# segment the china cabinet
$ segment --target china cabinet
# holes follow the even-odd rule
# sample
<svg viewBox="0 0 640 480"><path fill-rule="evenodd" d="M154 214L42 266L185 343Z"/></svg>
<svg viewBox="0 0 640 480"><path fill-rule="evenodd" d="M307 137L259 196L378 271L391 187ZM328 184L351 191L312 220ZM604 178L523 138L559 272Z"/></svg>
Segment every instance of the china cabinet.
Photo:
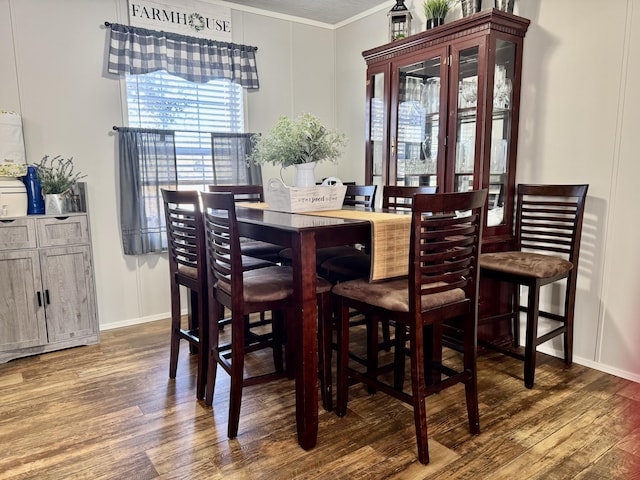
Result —
<svg viewBox="0 0 640 480"><path fill-rule="evenodd" d="M412 36L363 52L367 65L367 109L366 176L368 182L378 185L437 185L440 192L453 192L484 188L490 189L483 242L483 251L504 250L512 239L512 229L515 187L517 137L523 42L530 20L494 9L483 11Z"/></svg>
<svg viewBox="0 0 640 480"><path fill-rule="evenodd" d="M16 358L81 345L97 343L99 334L95 296L94 275L87 213L81 212L57 216L47 215L7 218L0 219L0 363Z"/></svg>

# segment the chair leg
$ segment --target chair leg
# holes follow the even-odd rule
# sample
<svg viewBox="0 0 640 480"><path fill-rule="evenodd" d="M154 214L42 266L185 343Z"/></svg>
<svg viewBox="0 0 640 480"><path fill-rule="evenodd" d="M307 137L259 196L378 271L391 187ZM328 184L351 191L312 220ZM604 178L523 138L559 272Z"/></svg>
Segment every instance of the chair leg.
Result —
<svg viewBox="0 0 640 480"><path fill-rule="evenodd" d="M205 405L210 406L212 405L215 387L219 350L219 333L221 328L218 319L220 315L220 311L224 309L218 302L214 302L211 309L212 316L210 317L211 323L209 330L209 345L207 349L207 379L205 389Z"/></svg>
<svg viewBox="0 0 640 480"><path fill-rule="evenodd" d="M513 346L517 348L520 343L520 284L512 284L512 288L514 288L512 299L513 303L512 308L512 322L513 342Z"/></svg>
<svg viewBox="0 0 640 480"><path fill-rule="evenodd" d="M333 410L332 376L331 367L332 349L331 345L332 339L332 323L333 317L331 303L331 294L329 292L318 295L318 359L321 396L323 407L327 412Z"/></svg>
<svg viewBox="0 0 640 480"><path fill-rule="evenodd" d="M409 329L409 337L411 368L411 379L413 403L414 420L418 453L418 459L421 464L429 464L428 438L427 421L426 400L426 387L424 365L424 340L422 328L416 328L412 326Z"/></svg>
<svg viewBox="0 0 640 480"><path fill-rule="evenodd" d="M576 285L576 273L574 271L569 274L567 281L567 289L565 299L565 324L566 330L564 336L565 365L572 365L573 349L573 334L574 312Z"/></svg>
<svg viewBox="0 0 640 480"><path fill-rule="evenodd" d="M272 340L273 344L272 348L273 352L273 356L274 368L276 372L284 372L285 366L283 359L283 347L285 343L285 335L286 330L285 323L282 312L272 311L271 316ZM261 312L261 320L264 320L264 312Z"/></svg>
<svg viewBox="0 0 640 480"><path fill-rule="evenodd" d="M430 375L430 381L434 384L440 383L442 379L442 374L440 369L433 367L442 364L442 351L443 345L442 341L443 335L443 326L441 322L437 322L429 326L423 327L425 338L425 358L431 362L428 369L425 365L425 372ZM431 337L427 336L427 332L431 334ZM426 349L427 345L430 349Z"/></svg>
<svg viewBox="0 0 640 480"><path fill-rule="evenodd" d="M382 330L383 341L384 347L385 352L389 352L391 347L390 338L390 323L388 319L383 319L381 320Z"/></svg>
<svg viewBox="0 0 640 480"><path fill-rule="evenodd" d="M209 334L210 327L209 322L208 297L207 292L201 292L197 297L197 302L198 312L197 319L198 343L196 351L197 353L197 364L198 368L196 388L196 395L199 400L205 397L205 391L208 368Z"/></svg>
<svg viewBox="0 0 640 480"><path fill-rule="evenodd" d="M377 379L379 343L379 333L378 326L380 322L380 318L376 315L367 316L366 326L367 344L367 353L366 364L367 376L373 379ZM370 385L367 386L368 393L372 395L376 393L376 388Z"/></svg>
<svg viewBox="0 0 640 480"><path fill-rule="evenodd" d="M198 335L200 338L199 326L201 311L202 311L199 304L199 297L198 293L191 289L189 290L190 302L190 309L188 318L189 328L190 331L198 330ZM189 347L191 356L198 354L198 345L190 343Z"/></svg>
<svg viewBox="0 0 640 480"><path fill-rule="evenodd" d="M244 348L244 322L231 322L235 325L232 329L231 354L230 397L229 406L228 429L228 438L234 438L237 436L240 414L242 394L244 379L244 359L245 355ZM232 311L232 318L237 314Z"/></svg>
<svg viewBox="0 0 640 480"><path fill-rule="evenodd" d="M172 285L171 290L171 328L170 351L170 356L169 377L174 378L176 377L180 340L181 338L179 334L181 326L181 319L180 304L179 289L177 285Z"/></svg>
<svg viewBox="0 0 640 480"><path fill-rule="evenodd" d="M526 329L525 360L524 358L524 383L526 388L533 388L536 364L537 336L538 323L539 301L539 284L535 282L528 286L527 324Z"/></svg>
<svg viewBox="0 0 640 480"><path fill-rule="evenodd" d="M346 414L348 398L348 389L349 377L348 372L349 360L349 309L345 304L342 299L339 299L336 313L337 335L337 382L336 405L336 414L341 417Z"/></svg>
<svg viewBox="0 0 640 480"><path fill-rule="evenodd" d="M464 370L471 375L464 383L468 418L470 432L475 435L480 433L479 409L477 380L477 324L473 314L469 314L465 319L465 323L463 337L463 360Z"/></svg>
<svg viewBox="0 0 640 480"><path fill-rule="evenodd" d="M405 375L405 358L406 336L406 326L396 323L395 327L394 350L394 389L399 391L403 390Z"/></svg>

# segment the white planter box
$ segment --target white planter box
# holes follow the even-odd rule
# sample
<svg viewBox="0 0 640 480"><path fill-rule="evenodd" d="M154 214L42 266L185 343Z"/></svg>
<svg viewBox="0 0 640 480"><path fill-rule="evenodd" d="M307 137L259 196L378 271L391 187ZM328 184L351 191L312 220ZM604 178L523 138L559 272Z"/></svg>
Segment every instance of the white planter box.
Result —
<svg viewBox="0 0 640 480"><path fill-rule="evenodd" d="M278 178L273 178L268 181L265 193L265 200L269 206L269 210L273 210L294 213L329 210L341 210L346 191L346 186L339 181L333 185L319 185L312 187L288 187Z"/></svg>

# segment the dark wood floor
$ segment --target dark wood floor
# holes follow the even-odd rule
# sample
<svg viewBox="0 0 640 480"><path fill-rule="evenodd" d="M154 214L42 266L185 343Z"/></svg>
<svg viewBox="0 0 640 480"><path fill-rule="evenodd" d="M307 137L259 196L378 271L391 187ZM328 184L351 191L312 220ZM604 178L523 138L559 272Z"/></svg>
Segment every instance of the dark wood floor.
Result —
<svg viewBox="0 0 640 480"><path fill-rule="evenodd" d="M0 366L0 478L63 479L73 478L106 479L200 478L209 479L498 479L640 479L640 385L578 365L566 369L562 361L541 355L534 390L523 388L520 362L494 354L479 358L481 435L473 437L468 433L462 388L455 387L428 399L431 465L418 464L410 408L382 394L370 396L358 385L351 388L348 416L341 418L320 409L318 446L308 453L297 446L293 381L284 380L245 389L238 438L230 441L226 436L228 377L220 371L212 410L194 399L195 361L182 347L177 380L168 379L168 320L153 323L103 332L100 344L17 360Z"/></svg>

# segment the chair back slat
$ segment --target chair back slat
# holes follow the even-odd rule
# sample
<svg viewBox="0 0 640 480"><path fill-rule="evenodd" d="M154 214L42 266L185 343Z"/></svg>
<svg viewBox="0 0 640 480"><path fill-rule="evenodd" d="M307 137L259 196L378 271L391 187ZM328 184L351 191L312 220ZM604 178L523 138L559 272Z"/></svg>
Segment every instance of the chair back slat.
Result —
<svg viewBox="0 0 640 480"><path fill-rule="evenodd" d="M520 250L530 251L551 252L560 255L575 264L577 263L587 189L588 185L523 185L518 185L516 217L516 242Z"/></svg>
<svg viewBox="0 0 640 480"><path fill-rule="evenodd" d="M372 208L375 201L375 195L377 187L376 185L346 185L346 191L343 205L348 206L362 206L366 208Z"/></svg>
<svg viewBox="0 0 640 480"><path fill-rule="evenodd" d="M207 188L209 192L218 193L226 193L224 192L232 193L236 202L264 202L264 198L263 185L208 185Z"/></svg>
<svg viewBox="0 0 640 480"><path fill-rule="evenodd" d="M413 196L417 194L435 194L438 190L438 186L403 186L385 185L383 188L383 198L382 207L386 209L395 210L411 210L412 200Z"/></svg>
<svg viewBox="0 0 640 480"><path fill-rule="evenodd" d="M173 272L177 271L179 265L197 269L201 268L204 273L205 251L201 248L203 236L202 226L198 206L198 191L177 191L162 189L164 203L170 268Z"/></svg>
<svg viewBox="0 0 640 480"><path fill-rule="evenodd" d="M413 260L410 264L409 302L417 310L421 304L422 295L436 294L455 289L465 289L466 298L475 304L478 292L478 261L487 189L462 193L430 194L417 194L413 196L412 213L411 251ZM471 212L464 216L456 216L455 211Z"/></svg>

